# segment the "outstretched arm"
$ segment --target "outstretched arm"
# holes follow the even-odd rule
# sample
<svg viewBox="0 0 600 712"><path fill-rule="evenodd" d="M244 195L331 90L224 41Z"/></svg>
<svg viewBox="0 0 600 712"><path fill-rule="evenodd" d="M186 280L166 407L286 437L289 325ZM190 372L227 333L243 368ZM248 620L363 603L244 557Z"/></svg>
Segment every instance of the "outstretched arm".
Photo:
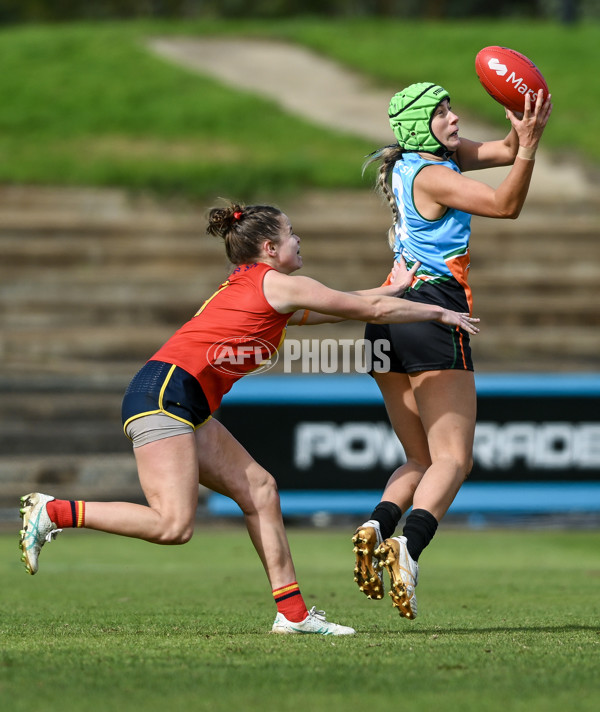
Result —
<svg viewBox="0 0 600 712"><path fill-rule="evenodd" d="M280 314L306 309L338 317L374 323L403 323L434 320L452 326L457 326L475 335L479 330L476 325L478 319L434 305L423 304L393 297L377 295L360 295L341 292L329 288L317 281L307 277L286 275L273 270L264 275L263 289L266 299Z"/></svg>
<svg viewBox="0 0 600 712"><path fill-rule="evenodd" d="M406 264L404 258L400 257L399 261L395 261L391 271L383 285L372 289L354 291L348 293L362 296L369 295L378 295L396 297L400 297L412 283L415 274L422 263L416 262L410 270L406 269ZM309 310L300 310L295 312L288 322L289 325L313 325L338 322L346 320L342 317L338 317Z"/></svg>

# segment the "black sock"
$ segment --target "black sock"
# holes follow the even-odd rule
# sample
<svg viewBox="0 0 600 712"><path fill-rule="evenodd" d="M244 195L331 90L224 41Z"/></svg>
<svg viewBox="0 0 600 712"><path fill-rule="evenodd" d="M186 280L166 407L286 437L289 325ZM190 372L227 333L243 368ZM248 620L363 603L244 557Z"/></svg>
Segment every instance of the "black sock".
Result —
<svg viewBox="0 0 600 712"><path fill-rule="evenodd" d="M369 519L379 522L382 539L387 539L393 534L402 516L402 511L395 503L388 501L382 501L376 506Z"/></svg>
<svg viewBox="0 0 600 712"><path fill-rule="evenodd" d="M403 534L407 540L407 546L408 552L413 560L417 561L424 548L429 544L435 533L438 526L438 522L432 514L426 510L422 509L413 509L408 516L403 530Z"/></svg>

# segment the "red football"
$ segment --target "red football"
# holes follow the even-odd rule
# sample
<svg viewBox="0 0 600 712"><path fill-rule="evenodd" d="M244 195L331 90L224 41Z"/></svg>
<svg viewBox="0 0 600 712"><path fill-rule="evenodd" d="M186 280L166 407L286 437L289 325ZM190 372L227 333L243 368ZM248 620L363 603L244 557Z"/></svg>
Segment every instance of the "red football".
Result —
<svg viewBox="0 0 600 712"><path fill-rule="evenodd" d="M489 46L480 50L476 56L475 63L476 72L481 83L486 90L496 101L515 112L520 112L524 110L525 95L529 94L533 106L539 90L543 90L544 97L548 96L548 88L543 76L534 63L521 53L505 47L497 46Z"/></svg>

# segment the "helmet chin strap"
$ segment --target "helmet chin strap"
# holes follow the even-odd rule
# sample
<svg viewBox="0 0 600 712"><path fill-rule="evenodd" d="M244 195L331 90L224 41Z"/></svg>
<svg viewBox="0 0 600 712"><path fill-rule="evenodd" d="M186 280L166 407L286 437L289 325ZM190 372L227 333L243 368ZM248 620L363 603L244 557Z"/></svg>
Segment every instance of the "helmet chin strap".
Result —
<svg viewBox="0 0 600 712"><path fill-rule="evenodd" d="M449 159L455 152L455 150L450 150L444 145L439 140L435 135L431 129L431 119L430 121L430 131L431 135L440 145L433 155L440 157L445 160Z"/></svg>
<svg viewBox="0 0 600 712"><path fill-rule="evenodd" d="M450 150L446 148L446 147L442 145L434 155L438 156L444 159L445 160L449 159L455 152L454 150Z"/></svg>
<svg viewBox="0 0 600 712"><path fill-rule="evenodd" d="M435 151L431 151L423 149L405 149L397 144L393 147L399 147L403 153L428 153L437 157L439 157L445 160L449 159L456 151L455 150L451 150L442 145Z"/></svg>

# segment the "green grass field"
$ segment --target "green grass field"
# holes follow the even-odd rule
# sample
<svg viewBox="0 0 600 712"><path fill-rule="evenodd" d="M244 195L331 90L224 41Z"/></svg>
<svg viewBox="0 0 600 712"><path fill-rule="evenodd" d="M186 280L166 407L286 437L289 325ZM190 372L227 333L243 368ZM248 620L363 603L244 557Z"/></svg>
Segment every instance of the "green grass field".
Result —
<svg viewBox="0 0 600 712"><path fill-rule="evenodd" d="M351 532L291 529L290 537L302 590L308 605L325 609L330 619L355 626L359 634L349 639L268 635L276 611L265 575L243 529L201 527L186 547L165 548L90 532L65 532L43 551L39 575L27 577L18 556L16 526L14 535L0 535L0 700L6 712L82 712L93 711L199 712L375 712L407 706L413 712L590 712L600 707L600 532L443 530L422 557L418 620L403 621L388 601L370 602L359 594L352 580ZM162 33L221 34L283 38L303 44L362 70L387 87L429 77L448 85L456 108L505 124L501 110L482 90L472 69L475 52L485 44L507 44L531 55L544 70L555 98L555 113L545 139L548 146L599 161L600 152L593 70L599 61L600 25L573 27L515 22L419 24L375 20L335 22L307 20L288 22L107 23L3 28L0 32L0 94L4 99L0 119L0 182L75 185L113 185L202 198L273 199L304 188L371 188L371 181L360 178L360 165L371 143L322 129L283 113L275 105L162 62L143 49L144 38Z"/></svg>
<svg viewBox="0 0 600 712"><path fill-rule="evenodd" d="M484 92L473 70L476 51L489 44L506 44L531 56L543 70L554 97L555 111L544 137L544 147L577 155L593 167L600 158L600 136L597 129L598 80L594 73L600 58L600 22L571 27L525 20L427 23L385 19L339 20L300 18L289 21L100 22L12 27L0 29L0 95L4 100L0 119L0 182L63 185L119 186L214 200L216 196L270 200L305 189L349 189L371 187L371 177L360 177L364 155L378 147L362 139L318 127L252 94L227 88L217 82L163 61L149 52L144 43L150 37L167 34L274 38L302 44L366 74L392 92L413 81L432 80L447 86L458 114L476 116L497 123L500 137L507 127L503 109Z"/></svg>
<svg viewBox="0 0 600 712"><path fill-rule="evenodd" d="M299 580L307 603L326 610L330 619L353 625L359 633L349 638L268 635L275 609L265 577L243 528L201 528L185 547L163 548L97 533L68 531L43 550L39 574L27 577L20 563L16 535L0 537L1 614L0 698L9 712L39 708L49 712L202 710L211 712L252 711L334 712L399 708L448 712L592 712L600 704L600 599L600 531L467 531L443 528L421 559L418 620L410 622L400 618L389 601L371 602L354 589L349 531L291 529L290 538Z"/></svg>

